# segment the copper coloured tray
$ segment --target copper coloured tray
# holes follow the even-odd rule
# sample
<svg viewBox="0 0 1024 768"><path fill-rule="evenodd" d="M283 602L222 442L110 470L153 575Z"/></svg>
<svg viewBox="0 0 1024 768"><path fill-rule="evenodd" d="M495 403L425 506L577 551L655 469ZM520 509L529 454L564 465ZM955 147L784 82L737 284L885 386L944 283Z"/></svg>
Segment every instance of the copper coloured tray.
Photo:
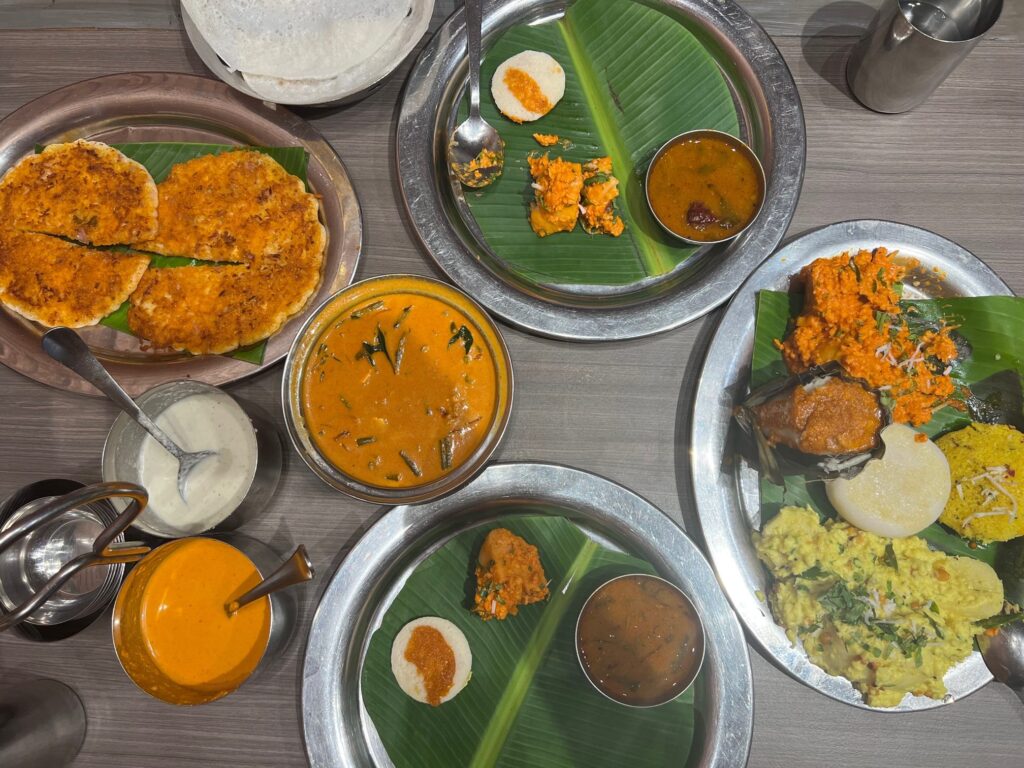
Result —
<svg viewBox="0 0 1024 768"><path fill-rule="evenodd" d="M138 394L158 384L187 377L218 386L252 376L285 357L296 334L313 310L328 296L352 282L361 251L362 229L359 203L344 165L328 142L306 122L287 111L244 96L217 80L177 73L126 73L86 80L54 91L21 107L0 121L0 174L39 145L89 138L109 143L158 141L267 146L303 146L309 154L308 179L312 191L320 196L322 220L329 234L323 280L305 309L268 340L263 362L258 365L225 356L192 356L185 353L145 350L135 337L101 325L81 330L93 351L130 394ZM46 328L0 308L0 362L32 379L64 390L94 395L98 392L41 352L40 339Z"/></svg>

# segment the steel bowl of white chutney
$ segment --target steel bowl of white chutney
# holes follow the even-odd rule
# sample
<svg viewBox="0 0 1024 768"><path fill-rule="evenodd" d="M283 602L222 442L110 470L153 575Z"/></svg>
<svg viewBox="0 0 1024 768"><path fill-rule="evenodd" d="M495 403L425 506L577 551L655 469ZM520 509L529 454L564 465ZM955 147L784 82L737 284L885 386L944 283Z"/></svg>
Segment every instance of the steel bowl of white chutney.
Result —
<svg viewBox="0 0 1024 768"><path fill-rule="evenodd" d="M176 538L208 532L233 530L263 510L272 496L280 478L282 463L282 444L279 432L257 406L239 401L217 387L191 380L178 380L153 387L135 400L142 410L185 451L215 451L189 472L182 494L178 487L178 461L134 421L123 413L116 418L105 441L102 457L102 479L138 483L149 492L149 504L132 526L145 533L162 538Z"/></svg>

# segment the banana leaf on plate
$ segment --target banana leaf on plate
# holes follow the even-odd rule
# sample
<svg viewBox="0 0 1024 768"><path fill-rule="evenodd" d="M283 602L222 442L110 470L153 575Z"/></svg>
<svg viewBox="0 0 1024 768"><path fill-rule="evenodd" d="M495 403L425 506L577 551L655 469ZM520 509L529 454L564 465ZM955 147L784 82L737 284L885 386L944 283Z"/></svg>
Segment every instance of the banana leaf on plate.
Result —
<svg viewBox="0 0 1024 768"><path fill-rule="evenodd" d="M701 679L679 699L656 708L632 709L613 702L594 689L581 670L575 651L575 624L584 600L605 580L626 573L654 573L649 563L604 547L565 518L525 513L461 532L424 560L407 579L369 642L361 677L361 697L395 768L437 768L503 766L529 768L599 767L686 765L694 739L695 692L701 685ZM391 645L400 628L412 619L432 615L451 620L466 634L473 656L472 679L456 697L436 708L416 702L400 689L390 669ZM483 621L470 611L477 551L488 531L504 526L537 547L551 588L547 602L525 606L504 621Z"/></svg>
<svg viewBox="0 0 1024 768"><path fill-rule="evenodd" d="M577 0L560 20L512 27L498 38L488 50L482 68L482 115L498 129L506 144L504 171L497 181L482 191L465 190L465 200L483 237L506 269L531 282L562 286L627 286L670 273L697 250L665 235L647 208L643 180L650 157L667 139L693 129L717 129L739 136L739 118L729 86L715 59L680 20L633 0ZM574 231L538 238L528 223L528 206L533 197L527 157L532 151L579 162L610 155L621 194L615 203L627 226L621 237L587 234L579 224ZM565 96L551 112L536 122L516 124L499 114L488 91L496 66L525 49L550 53L566 72ZM532 133L557 134L564 142L545 149L533 139ZM464 103L459 120L467 113Z"/></svg>
<svg viewBox="0 0 1024 768"><path fill-rule="evenodd" d="M174 165L205 155L217 154L239 148L234 146L213 144L158 142L147 142L112 145L128 157L142 164L158 184L165 179ZM308 154L303 147L251 147L274 158L286 171L302 180L309 190L307 175ZM201 268L211 263L180 256L168 256L152 254L150 264L152 268ZM103 325L133 336L127 321L130 299L101 321ZM257 365L262 363L266 347L266 340L228 354L228 356ZM128 250L120 245L117 250Z"/></svg>
<svg viewBox="0 0 1024 768"><path fill-rule="evenodd" d="M948 406L941 409L920 430L932 437L967 426L972 420L1005 423L1024 429L1024 398L1021 391L1024 378L1024 337L1016 331L1024 325L1024 299L1011 296L989 296L903 300L901 306L913 333L944 323L955 327L952 336L962 354L951 364L950 376L972 392L961 409ZM750 386L754 388L789 374L774 341L783 339L802 304L802 295L775 291L760 291L756 298L756 324ZM823 484L795 475L786 477L782 487L761 477L761 503L762 523L768 522L784 505L810 506L824 518L837 515L825 494ZM1000 545L968 542L938 522L918 534L937 548L953 555L974 557L994 565Z"/></svg>

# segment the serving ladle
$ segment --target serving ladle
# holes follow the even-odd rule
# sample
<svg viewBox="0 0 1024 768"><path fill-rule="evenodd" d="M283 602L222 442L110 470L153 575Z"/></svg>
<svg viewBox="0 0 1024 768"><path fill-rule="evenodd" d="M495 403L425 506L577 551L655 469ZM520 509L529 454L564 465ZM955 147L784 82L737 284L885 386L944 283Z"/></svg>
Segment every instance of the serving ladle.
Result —
<svg viewBox="0 0 1024 768"><path fill-rule="evenodd" d="M1024 618L1002 626L992 635L984 633L978 635L978 645L984 660L995 679L1011 688L1024 704ZM1018 605L1024 605L1024 540L1018 539L1002 545L995 568L1004 582L1004 599Z"/></svg>
<svg viewBox="0 0 1024 768"><path fill-rule="evenodd" d="M482 21L481 0L465 0L464 7L467 35L470 104L468 118L456 127L449 138L448 149L448 163L457 179L464 185L473 188L483 188L492 183L502 173L504 158L504 143L497 130L480 116L480 68L482 56Z"/></svg>
<svg viewBox="0 0 1024 768"><path fill-rule="evenodd" d="M250 590L235 600L226 604L225 608L229 616L233 614L246 605L260 598L282 589L311 580L315 574L313 566L303 545L299 545L290 557L271 574Z"/></svg>
<svg viewBox="0 0 1024 768"><path fill-rule="evenodd" d="M211 450L189 452L182 449L160 428L151 419L111 376L76 332L66 326L50 329L42 338L42 347L45 353L80 376L102 392L124 412L144 429L169 453L178 461L177 489L182 500L187 502L185 491L188 476L199 463L217 454Z"/></svg>

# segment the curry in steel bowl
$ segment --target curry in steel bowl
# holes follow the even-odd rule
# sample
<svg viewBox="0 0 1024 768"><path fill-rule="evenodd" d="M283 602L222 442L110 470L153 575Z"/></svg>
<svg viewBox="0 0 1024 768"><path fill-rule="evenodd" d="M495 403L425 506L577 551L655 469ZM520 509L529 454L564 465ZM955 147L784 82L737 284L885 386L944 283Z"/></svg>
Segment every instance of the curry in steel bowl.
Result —
<svg viewBox="0 0 1024 768"><path fill-rule="evenodd" d="M461 292L434 280L410 276L388 276L361 282L337 294L319 309L291 352L284 385L285 407L294 443L312 469L337 488L368 500L423 500L452 489L479 468L496 445L507 423L512 395L511 365L503 341L487 315Z"/></svg>

